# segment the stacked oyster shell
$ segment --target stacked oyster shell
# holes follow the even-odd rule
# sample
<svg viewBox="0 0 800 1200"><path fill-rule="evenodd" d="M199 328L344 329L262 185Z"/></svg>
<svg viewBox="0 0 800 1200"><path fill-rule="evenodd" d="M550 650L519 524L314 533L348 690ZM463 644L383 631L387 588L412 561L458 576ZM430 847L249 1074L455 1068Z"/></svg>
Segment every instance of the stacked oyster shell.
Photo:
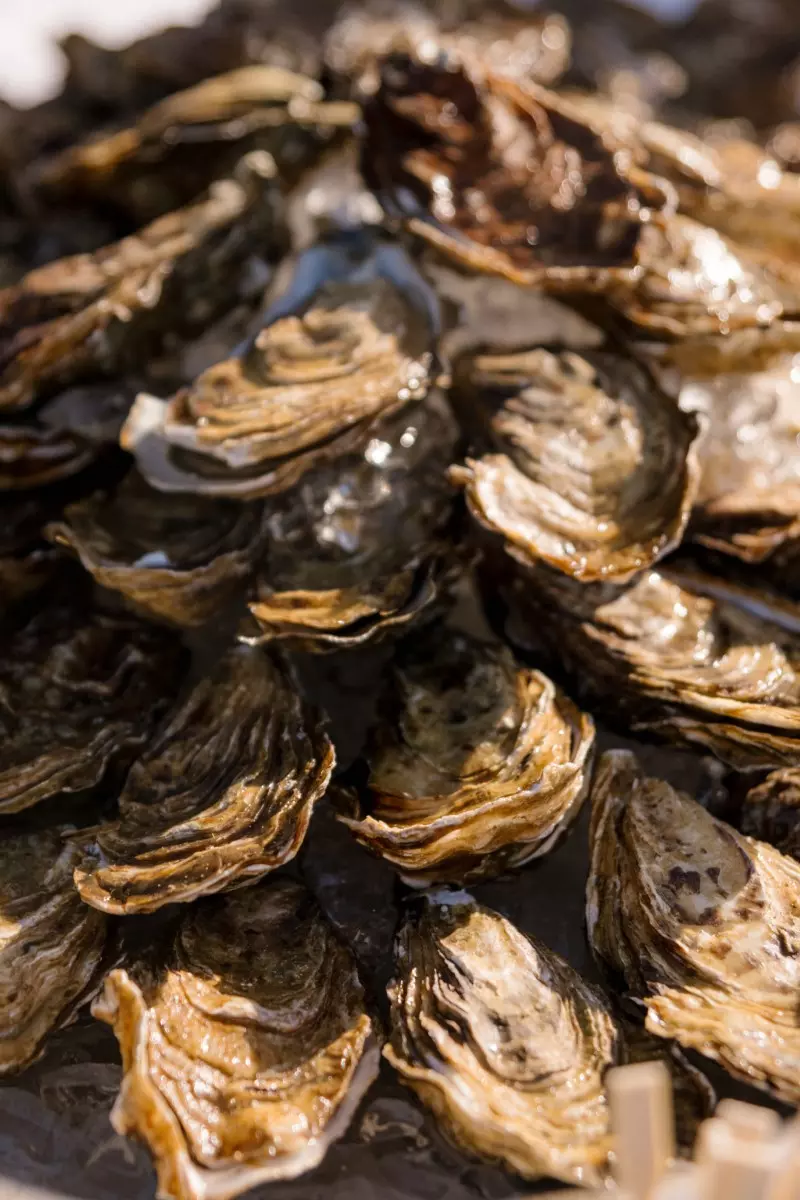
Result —
<svg viewBox="0 0 800 1200"><path fill-rule="evenodd" d="M187 37L199 60L183 71L163 59L153 76L123 53L115 88L100 86L101 52L73 61L64 109L33 113L0 163L0 505L6 517L0 551L0 1074L24 1069L85 1003L117 1033L123 1061L114 1127L148 1144L163 1197L219 1200L314 1168L349 1125L383 1055L457 1148L521 1176L604 1186L614 1154L604 1076L610 1065L650 1058L666 1061L675 1077L682 1150L713 1103L712 1087L685 1047L790 1104L800 1102L796 954L800 916L800 192L797 177L742 138L717 144L586 87L580 35L568 87L554 87L568 63L569 31L562 17L432 2L347 9L315 32L275 9L266 33L255 14L223 48L214 24ZM591 797L588 932L602 987L529 932L515 896L566 837L575 846L585 799ZM366 877L383 867L399 911L397 943L359 961L364 939L329 903L342 844ZM714 780L720 817L642 763L679 760L645 743L672 743ZM520 320L494 337L473 297L501 295ZM640 747L595 760L595 744L621 733ZM492 908L459 889L491 881ZM368 728L353 730L350 709L369 708Z"/></svg>

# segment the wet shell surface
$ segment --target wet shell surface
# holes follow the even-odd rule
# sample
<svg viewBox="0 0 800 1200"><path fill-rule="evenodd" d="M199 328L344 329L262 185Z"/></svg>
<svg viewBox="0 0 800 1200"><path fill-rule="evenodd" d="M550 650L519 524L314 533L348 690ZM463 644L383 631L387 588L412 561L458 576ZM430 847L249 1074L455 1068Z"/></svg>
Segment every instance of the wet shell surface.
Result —
<svg viewBox="0 0 800 1200"><path fill-rule="evenodd" d="M129 969L112 971L92 1009L95 1016L113 1026L123 1055L123 1083L111 1120L119 1133L133 1134L146 1143L156 1161L159 1195L181 1200L227 1200L261 1183L294 1177L320 1163L329 1144L343 1134L360 1099L378 1071L377 1030L367 1011L353 956L338 940L310 894L297 883L282 880L242 891L235 896L200 904L188 912L164 961L142 961Z"/></svg>

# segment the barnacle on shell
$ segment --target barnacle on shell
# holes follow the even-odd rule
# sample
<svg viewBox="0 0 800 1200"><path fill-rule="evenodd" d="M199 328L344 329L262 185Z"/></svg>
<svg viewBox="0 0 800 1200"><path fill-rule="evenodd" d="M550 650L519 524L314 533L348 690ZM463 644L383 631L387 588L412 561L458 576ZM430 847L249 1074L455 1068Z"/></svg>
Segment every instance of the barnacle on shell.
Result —
<svg viewBox="0 0 800 1200"><path fill-rule="evenodd" d="M646 1006L648 1030L715 1059L739 1077L795 1104L799 1100L800 1027L797 1014L798 962L794 947L800 934L800 864L768 845L741 835L661 779L646 776L634 753L617 749L602 756L592 791L591 869L587 888L587 923L594 952Z"/></svg>
<svg viewBox="0 0 800 1200"><path fill-rule="evenodd" d="M586 793L594 740L594 724L543 673L520 666L507 649L437 625L418 638L411 638L399 648L387 689L381 722L374 729L365 753L370 770L362 797L349 796L339 817L363 844L392 863L407 883L419 887L433 882L473 880L519 866L546 853L562 837L577 816Z"/></svg>
<svg viewBox="0 0 800 1200"><path fill-rule="evenodd" d="M133 914L251 882L294 858L303 840L315 805L327 787L334 766L334 752L318 714L303 701L284 662L258 649L237 646L224 656L214 673L202 678L185 698L177 702L134 763L119 798L119 819L96 829L75 875L76 887L87 903L110 913Z"/></svg>
<svg viewBox="0 0 800 1200"><path fill-rule="evenodd" d="M123 1082L111 1117L116 1130L143 1139L156 1161L159 1195L180 1200L227 1200L258 1184L295 1177L320 1163L330 1143L342 1135L378 1067L377 1030L367 1011L353 956L338 940L310 894L295 882L277 881L193 907L185 917L166 956L111 972L93 1008L94 1015L114 1027L123 1055Z"/></svg>

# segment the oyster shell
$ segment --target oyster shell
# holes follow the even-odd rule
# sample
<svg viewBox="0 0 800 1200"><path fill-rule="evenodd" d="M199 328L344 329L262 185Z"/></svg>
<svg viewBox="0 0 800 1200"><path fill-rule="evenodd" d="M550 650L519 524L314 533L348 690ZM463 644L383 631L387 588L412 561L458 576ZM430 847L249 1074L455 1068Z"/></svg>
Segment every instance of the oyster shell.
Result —
<svg viewBox="0 0 800 1200"><path fill-rule="evenodd" d="M706 1080L679 1057L653 1048L639 1031L618 1023L604 995L540 942L523 934L502 916L475 903L467 893L438 890L415 901L400 932L395 955L396 978L390 986L391 1033L383 1054L430 1109L450 1137L467 1151L497 1161L526 1178L552 1176L570 1183L599 1184L607 1175L612 1140L603 1077L607 1068L627 1060L662 1057L677 1079L682 1134L693 1140L697 1120L707 1115L713 1096Z"/></svg>
<svg viewBox="0 0 800 1200"><path fill-rule="evenodd" d="M594 741L594 724L543 673L521 667L506 648L435 625L421 638L409 639L398 651L384 701L383 721L373 730L365 755L370 769L362 802L353 794L338 815L360 842L393 864L405 882L416 887L435 882L475 880L519 866L550 851L577 816L586 793Z"/></svg>
<svg viewBox="0 0 800 1200"><path fill-rule="evenodd" d="M800 933L800 865L768 845L749 839L709 815L698 803L660 779L646 777L635 755L618 749L602 756L592 788L592 856L587 892L587 921L593 950L645 1004L648 1030L717 1060L730 1072L796 1105L800 1099L800 1028L797 1015L798 963L795 947Z"/></svg>
<svg viewBox="0 0 800 1200"><path fill-rule="evenodd" d="M745 796L737 824L747 836L771 843L784 854L800 861L800 768L787 768L769 773L762 782L749 789Z"/></svg>
<svg viewBox="0 0 800 1200"><path fill-rule="evenodd" d="M352 954L338 941L310 894L294 882L277 881L189 910L164 964L143 963L111 973L93 1007L94 1016L112 1025L122 1048L124 1077L112 1118L116 1131L137 1136L147 1144L156 1162L159 1195L177 1200L226 1200L262 1182L295 1177L320 1163L329 1144L343 1134L359 1101L378 1070L376 1027L368 1014Z"/></svg>
<svg viewBox="0 0 800 1200"><path fill-rule="evenodd" d="M411 623L431 608L457 567L456 554L446 540L453 527L453 492L444 475L454 453L457 436L454 421L442 397L431 393L425 402L376 426L364 450L321 468L291 491L267 504L268 541L249 608L260 632L254 641L285 641L293 647L315 652L343 649L376 640Z"/></svg>
<svg viewBox="0 0 800 1200"><path fill-rule="evenodd" d="M134 619L93 606L84 593L67 577L53 583L54 598L5 633L0 661L0 814L18 812L59 793L86 790L99 782L110 763L143 744L176 683L183 652L170 635Z"/></svg>
<svg viewBox="0 0 800 1200"><path fill-rule="evenodd" d="M436 301L401 249L364 230L323 241L300 257L290 288L269 308L263 329L235 356L211 367L166 403L149 396L139 396L122 433L122 445L135 454L141 472L153 486L165 491L185 491L250 499L289 488L314 466L364 446L376 421L425 396L438 370L434 347L439 330Z"/></svg>
<svg viewBox="0 0 800 1200"><path fill-rule="evenodd" d="M360 114L357 106L347 103L324 103L318 82L277 66L251 64L204 80L166 98L144 113L134 126L72 146L48 161L35 164L27 184L35 195L48 202L64 204L89 201L114 208L136 223L148 222L194 200L215 179L230 172L243 154L267 149L276 159L283 183L291 184L336 135L350 129Z"/></svg>
<svg viewBox="0 0 800 1200"><path fill-rule="evenodd" d="M75 846L62 840L68 830L57 828L36 832L4 832L0 854L0 1075L24 1068L40 1054L47 1034L69 1022L78 1007L90 996L93 985L97 986L106 937L106 918L83 905L74 889L71 876L78 854Z"/></svg>
<svg viewBox="0 0 800 1200"><path fill-rule="evenodd" d="M362 159L363 174L389 211L403 218L409 231L455 264L523 284L588 291L607 288L613 281L631 281L637 273L637 251L651 209L663 207L668 199L655 179L630 179L631 155L594 129L567 101L530 83L524 87L502 75L481 78L454 57L432 61L396 52L382 61L380 90L365 107L366 137Z"/></svg>
<svg viewBox="0 0 800 1200"><path fill-rule="evenodd" d="M315 803L325 791L334 766L334 751L317 713L303 702L286 665L260 650L239 646L228 652L211 676L205 676L165 719L131 769L119 799L120 819L95 830L85 861L75 870L75 883L84 901L109 913L126 914L154 911L162 906L249 883L293 858L304 838Z"/></svg>
<svg viewBox="0 0 800 1200"><path fill-rule="evenodd" d="M168 214L131 236L95 252L60 260L30 272L20 283L0 291L0 409L24 409L36 399L81 378L108 374L125 365L138 365L143 355L158 349L167 333L188 334L208 324L231 300L231 296L255 250L268 256L276 249L281 231L274 185L267 177L272 165L251 157L241 167L240 182L229 180L215 182L207 196L193 206Z"/></svg>
<svg viewBox="0 0 800 1200"><path fill-rule="evenodd" d="M99 584L119 592L145 613L183 626L201 625L227 606L240 593L253 570L262 542L262 507L200 497L166 496L150 488L134 469L111 495L99 492L67 508L62 519L49 524L44 532L51 541L71 548Z"/></svg>
<svg viewBox="0 0 800 1200"><path fill-rule="evenodd" d="M504 591L511 610L507 629L513 641L549 657L555 670L565 671L577 694L591 706L600 704L631 730L706 749L741 770L795 765L800 755L800 638L763 614L766 606L747 608L732 597L704 595L670 578L667 570L645 572L626 587L581 584L543 569L514 578Z"/></svg>
<svg viewBox="0 0 800 1200"><path fill-rule="evenodd" d="M471 515L486 529L503 538L508 551L525 563L542 562L581 581L625 580L660 559L681 541L696 492L699 472L695 442L698 431L697 418L682 411L636 363L607 351L531 350L468 353L455 365L455 389L462 405L475 414L479 441L488 442L492 451L452 471L451 476L463 486Z"/></svg>

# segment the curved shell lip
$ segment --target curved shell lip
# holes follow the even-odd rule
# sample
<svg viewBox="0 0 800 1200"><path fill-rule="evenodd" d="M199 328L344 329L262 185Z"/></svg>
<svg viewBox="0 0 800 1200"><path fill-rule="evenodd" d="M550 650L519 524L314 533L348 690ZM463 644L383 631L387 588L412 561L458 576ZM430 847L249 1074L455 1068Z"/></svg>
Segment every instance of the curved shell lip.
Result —
<svg viewBox="0 0 800 1200"><path fill-rule="evenodd" d="M617 545L599 537L581 542L559 532L560 547L548 547L555 537L544 522L538 526L539 543L514 525L514 511L506 513L501 478L508 478L520 493L542 487L538 479L531 479L504 448L507 443L513 448L519 436L517 431L486 435L478 418L477 444L489 444L489 451L450 468L449 479L463 491L469 516L486 534L502 543L506 553L527 569L542 565L584 583L606 582L625 584L666 557L681 544L690 522L701 479L700 446L709 422L703 413L685 412L662 391L647 370L626 361L641 386L650 390L660 409L673 417L670 429L679 436L680 487L675 495L673 470L664 481L671 507L657 526L636 541L635 530L630 531L627 544L621 539L625 531L620 525ZM469 361L491 362L491 349L481 344L466 356L466 368L455 365L456 388L461 373L465 376L461 386L481 394L482 382L469 379ZM497 381L498 416L507 403L526 388L529 375L521 370L517 377ZM669 468L657 443L649 455L655 472ZM610 358L606 351L583 352L584 360L593 366ZM646 399L640 409L644 439L650 434ZM557 346L537 347L536 352L557 358L565 349ZM503 350L502 357L509 365L514 356L531 348ZM494 401L491 378L485 380L490 408ZM589 525L598 518L591 508L586 514ZM591 385L605 391L602 378ZM624 390L617 410L622 412L625 402ZM646 441L641 450L642 461L647 455ZM608 509L609 523L614 521L615 513ZM536 421L531 419L530 428L536 431ZM536 517L528 522L532 529Z"/></svg>
<svg viewBox="0 0 800 1200"><path fill-rule="evenodd" d="M74 476L93 463L102 452L102 448L67 429L5 424L0 431L0 488L4 491L24 490L47 485ZM15 439L21 453L15 454L13 444Z"/></svg>

